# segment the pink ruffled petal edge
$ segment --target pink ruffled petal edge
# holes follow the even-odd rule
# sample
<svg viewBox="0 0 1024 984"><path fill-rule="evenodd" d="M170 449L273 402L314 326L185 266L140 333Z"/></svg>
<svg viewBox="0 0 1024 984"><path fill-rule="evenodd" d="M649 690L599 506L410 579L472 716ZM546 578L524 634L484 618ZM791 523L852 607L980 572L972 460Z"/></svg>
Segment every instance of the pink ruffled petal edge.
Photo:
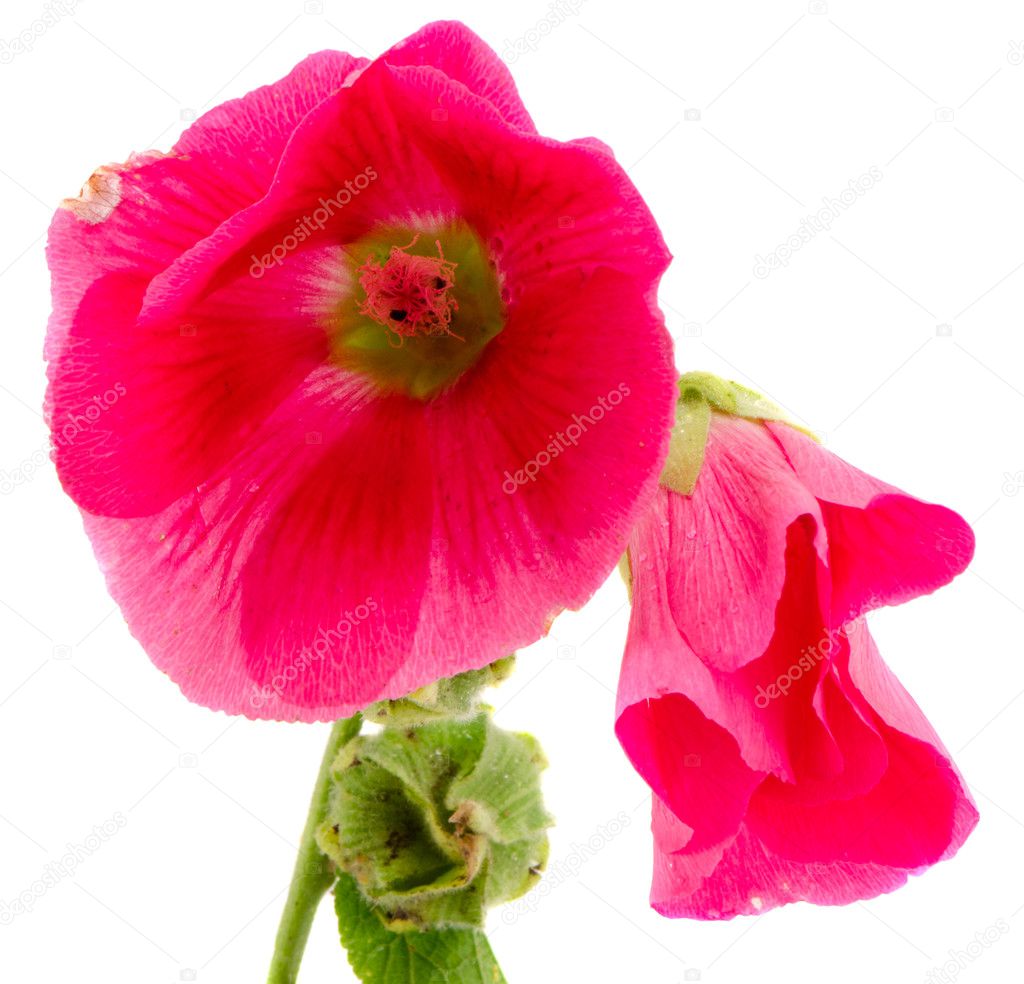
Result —
<svg viewBox="0 0 1024 984"><path fill-rule="evenodd" d="M833 620L836 625L879 606L898 604L942 587L965 569L974 553L974 536L968 524L951 509L921 501L854 468L805 435L783 424L766 423L785 453L800 480L820 502L829 541L829 563L833 584Z"/></svg>

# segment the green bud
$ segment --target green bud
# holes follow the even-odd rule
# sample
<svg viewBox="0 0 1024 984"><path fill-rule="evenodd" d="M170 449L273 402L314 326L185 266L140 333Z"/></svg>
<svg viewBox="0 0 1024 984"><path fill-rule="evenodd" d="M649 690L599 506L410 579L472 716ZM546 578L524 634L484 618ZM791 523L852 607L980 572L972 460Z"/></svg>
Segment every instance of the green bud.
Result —
<svg viewBox="0 0 1024 984"><path fill-rule="evenodd" d="M532 736L507 732L494 725L486 709L471 717L438 720L402 729L392 722L378 734L357 736L342 749L333 766L333 787L325 821L317 833L318 844L338 868L352 875L361 892L386 925L395 931L482 926L487 908L525 894L538 878L548 855L547 827L553 822L543 807L539 776L547 761Z"/></svg>

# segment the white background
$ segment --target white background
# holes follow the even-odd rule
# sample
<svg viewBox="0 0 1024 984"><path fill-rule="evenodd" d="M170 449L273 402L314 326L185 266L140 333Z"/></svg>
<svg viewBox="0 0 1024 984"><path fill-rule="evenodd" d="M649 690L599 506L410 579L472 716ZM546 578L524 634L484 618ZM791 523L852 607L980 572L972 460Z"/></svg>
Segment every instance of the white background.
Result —
<svg viewBox="0 0 1024 984"><path fill-rule="evenodd" d="M550 637L523 654L515 676L494 697L503 724L536 732L551 758L546 790L554 813L553 868L623 810L631 820L573 875L549 875L550 893L512 924L493 914L493 943L510 981L682 982L919 982L1002 918L1010 929L954 975L961 982L1019 981L1024 958L1024 841L1021 529L1024 506L1022 307L1024 300L1024 22L1019 2L862 2L651 3L589 0L542 37L535 27L551 11L539 0L485 10L480 2L327 3L319 14L299 3L85 0L0 69L0 297L4 350L0 368L0 469L19 473L46 448L41 350L49 299L42 245L51 210L100 164L153 146L167 149L193 113L283 75L306 53L329 46L374 55L430 18L461 17L500 51L517 36L537 44L511 67L541 131L562 138L595 134L613 146L651 205L676 257L661 294L682 367L726 373L766 392L824 436L835 452L892 483L960 510L979 534L976 562L951 588L872 620L884 653L953 750L978 800L982 821L961 853L892 895L838 910L799 905L718 925L664 920L648 909L648 798L612 738L613 689L628 616L622 586L613 578L584 612L560 619ZM0 903L11 900L95 826L121 813L126 825L0 933L0 975L13 981L236 983L262 981L326 727L249 723L189 705L139 650L105 592L75 511L47 463L0 500ZM802 219L874 166L884 177L767 279L754 276L754 262L798 230ZM305 982L350 980L326 905L315 926L303 975ZM17 37L44 13L43 0L3 0L0 41Z"/></svg>

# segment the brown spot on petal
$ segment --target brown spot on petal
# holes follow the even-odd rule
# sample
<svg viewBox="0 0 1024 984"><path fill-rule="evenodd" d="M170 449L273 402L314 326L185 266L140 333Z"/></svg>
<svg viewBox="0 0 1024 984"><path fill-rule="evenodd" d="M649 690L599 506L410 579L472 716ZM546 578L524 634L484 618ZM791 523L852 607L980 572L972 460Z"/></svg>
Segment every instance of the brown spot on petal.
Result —
<svg viewBox="0 0 1024 984"><path fill-rule="evenodd" d="M117 170L109 166L104 166L97 169L83 186L77 198L65 198L60 206L73 212L80 220L95 224L107 220L121 200L121 177Z"/></svg>

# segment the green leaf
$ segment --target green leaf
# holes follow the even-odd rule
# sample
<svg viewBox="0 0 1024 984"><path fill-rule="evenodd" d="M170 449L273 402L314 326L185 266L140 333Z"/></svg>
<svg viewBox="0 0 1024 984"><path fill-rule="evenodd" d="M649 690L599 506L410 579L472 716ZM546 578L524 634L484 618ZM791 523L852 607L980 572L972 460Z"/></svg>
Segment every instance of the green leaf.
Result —
<svg viewBox="0 0 1024 984"><path fill-rule="evenodd" d="M339 922L340 937L353 970L364 984L507 984L484 934L476 929L410 930L402 932L389 929L362 896L352 877L342 874L335 885L335 907Z"/></svg>

